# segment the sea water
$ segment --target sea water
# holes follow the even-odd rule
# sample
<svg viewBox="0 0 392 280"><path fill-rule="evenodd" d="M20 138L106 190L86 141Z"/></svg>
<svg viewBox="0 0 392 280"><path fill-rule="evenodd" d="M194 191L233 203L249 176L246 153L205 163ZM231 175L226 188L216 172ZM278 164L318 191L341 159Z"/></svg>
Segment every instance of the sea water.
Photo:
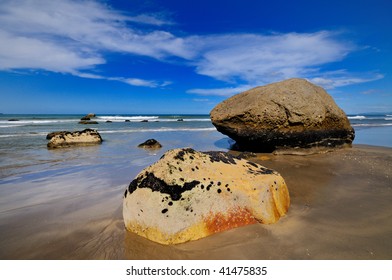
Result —
<svg viewBox="0 0 392 280"><path fill-rule="evenodd" d="M94 164L101 163L110 168L130 162L134 165L143 166L150 164L168 149L183 147L192 147L196 149L224 149L230 147L224 139L223 147L218 140L226 138L216 131L210 120L208 115L98 115L94 120L99 124L79 124L80 118L84 115L0 115L0 179L18 174L42 172L46 170L78 166L90 161ZM46 135L54 131L71 131L82 130L88 128L97 129L104 140L103 145L70 149L54 150L48 150L46 146L47 142ZM149 138L154 138L163 144L163 150L148 152L136 146Z"/></svg>
<svg viewBox="0 0 392 280"><path fill-rule="evenodd" d="M16 176L21 180L30 174L46 176L47 174L66 169L74 170L78 166L86 169L102 167L104 173L117 174L117 170L131 166L133 170L138 170L156 161L165 151L175 148L191 147L200 151L213 150L228 150L234 141L218 132L212 124L209 115L98 115L93 120L99 124L78 124L82 115L0 115L0 184ZM392 147L392 115L386 114L369 114L365 115L347 115L356 132L354 144L362 144ZM47 142L46 135L54 131L71 131L82 130L86 128L90 128L98 130L104 140L102 145L69 149L53 150L48 150L46 146ZM138 148L137 145L151 138L157 139L163 146L162 150L148 151ZM121 177L116 175L115 179Z"/></svg>

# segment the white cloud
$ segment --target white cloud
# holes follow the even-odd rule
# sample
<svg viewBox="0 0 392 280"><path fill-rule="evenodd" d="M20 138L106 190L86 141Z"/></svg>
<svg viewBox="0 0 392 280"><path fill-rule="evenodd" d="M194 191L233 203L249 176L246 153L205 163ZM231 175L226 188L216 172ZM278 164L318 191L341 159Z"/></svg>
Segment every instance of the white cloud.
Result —
<svg viewBox="0 0 392 280"><path fill-rule="evenodd" d="M384 78L384 75L376 73L377 74L371 73L364 73L358 74L350 73L345 70L338 70L340 71L326 72L317 77L309 78L309 81L318 85L326 89L332 89L337 87L341 87L350 85L374 81Z"/></svg>
<svg viewBox="0 0 392 280"><path fill-rule="evenodd" d="M296 33L261 35L257 34L242 34L216 35L203 38L192 38L196 47L200 48L199 58L195 62L196 72L230 84L244 84L239 86L210 89L201 88L188 90L187 93L202 95L230 96L253 87L294 77L304 78L327 89L382 79L384 75L375 73L351 73L347 70L321 71L322 66L326 64L341 61L351 52L358 48L352 43L340 40L336 32L321 31L313 33Z"/></svg>
<svg viewBox="0 0 392 280"><path fill-rule="evenodd" d="M201 42L199 46L202 50L199 60L195 62L196 69L197 73L209 76L222 81L233 82L240 80L250 83L262 83L275 81L293 77L303 76L308 73L316 71L319 66L327 63L341 60L354 48L350 43L338 41L334 36L333 32L322 31L314 33L296 33L263 35L255 34L235 34L210 36L206 38L192 38L192 40Z"/></svg>
<svg viewBox="0 0 392 280"><path fill-rule="evenodd" d="M42 69L55 72L71 73L78 69L84 69L93 67L99 64L105 63L105 61L98 53L86 53L73 48L67 48L57 44L23 36L17 36L4 32L0 30L0 70L27 68Z"/></svg>
<svg viewBox="0 0 392 280"><path fill-rule="evenodd" d="M135 78L125 78L127 79L122 79L122 81L128 84L135 86L149 87L153 88L158 87L158 84L154 81L146 80Z"/></svg>
<svg viewBox="0 0 392 280"><path fill-rule="evenodd" d="M112 81L116 81L125 83L133 86L144 87L156 88L159 87L164 87L171 84L173 82L167 81L161 82L153 80L148 80L137 78L114 77L108 77L100 75L88 73L78 72L77 72L72 73L76 76L84 78L97 79L102 79Z"/></svg>

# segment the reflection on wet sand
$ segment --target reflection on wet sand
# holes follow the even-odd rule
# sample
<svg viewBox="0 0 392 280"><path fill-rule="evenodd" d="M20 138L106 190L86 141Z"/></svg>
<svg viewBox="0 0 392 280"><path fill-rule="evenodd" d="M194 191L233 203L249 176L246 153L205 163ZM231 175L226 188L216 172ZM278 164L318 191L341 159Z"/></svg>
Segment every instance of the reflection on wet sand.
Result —
<svg viewBox="0 0 392 280"><path fill-rule="evenodd" d="M60 196L66 195L66 199L58 199L48 203L41 202L17 208L8 207L8 211L2 211L0 218L0 259L7 259L392 259L392 149L361 146L356 146L351 149L344 149L329 153L305 156L273 155L258 154L256 160L265 166L277 170L285 179L290 191L291 205L288 214L275 225L264 225L256 224L213 235L206 238L178 245L167 246L155 243L125 231L122 220L122 194L126 186L117 186L105 190L102 186L105 182L95 181L75 192L65 191ZM15 198L29 197L25 194L13 194Z"/></svg>

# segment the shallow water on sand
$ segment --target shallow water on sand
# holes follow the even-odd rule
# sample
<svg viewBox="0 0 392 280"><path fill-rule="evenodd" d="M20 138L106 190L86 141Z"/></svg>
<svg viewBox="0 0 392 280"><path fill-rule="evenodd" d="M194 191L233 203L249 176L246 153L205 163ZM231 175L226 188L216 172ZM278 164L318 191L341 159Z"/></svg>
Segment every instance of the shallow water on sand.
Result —
<svg viewBox="0 0 392 280"><path fill-rule="evenodd" d="M150 155L150 160L134 158L139 164L107 166L101 162L90 163L95 167L90 169L84 165L70 167L43 177L38 174L1 184L0 249L0 259L392 259L392 178L392 149L358 146L351 149L346 149L324 154L305 156L271 155L259 154L256 160L282 174L290 190L291 204L288 215L273 225L252 225L217 234L203 239L173 246L160 245L128 232L124 228L122 220L122 195L127 185L140 169L160 155ZM11 183L14 188L6 193L9 188Z"/></svg>
<svg viewBox="0 0 392 280"><path fill-rule="evenodd" d="M0 259L392 259L392 149L354 145L352 149L337 150L330 153L305 156L261 154L251 159L280 172L285 179L290 192L291 204L288 215L273 225L252 225L217 234L200 240L173 246L160 245L125 231L122 219L122 196L130 181L145 167L158 160L166 150L188 146L200 151L216 150L228 150L233 141L211 128L211 124L205 121L197 121L189 125L171 120L166 123L120 123L102 124L104 142L97 146L52 150L47 149L45 136L48 128L29 124L21 135L0 137ZM150 138L155 138L163 145L162 149L151 151L141 149L136 146ZM357 132L360 143L377 144L371 137L376 130L363 129ZM380 139L390 132L388 128L379 128ZM73 120L64 124L65 128L78 127ZM55 124L52 130L63 130L63 126ZM137 132L129 128L124 130L125 125L138 128ZM386 146L392 146L388 137L384 141Z"/></svg>

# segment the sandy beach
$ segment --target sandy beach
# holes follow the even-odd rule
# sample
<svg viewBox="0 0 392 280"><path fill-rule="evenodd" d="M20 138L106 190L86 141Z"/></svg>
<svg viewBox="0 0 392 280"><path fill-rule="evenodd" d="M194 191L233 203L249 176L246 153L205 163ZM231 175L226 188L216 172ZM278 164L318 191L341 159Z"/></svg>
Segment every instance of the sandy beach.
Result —
<svg viewBox="0 0 392 280"><path fill-rule="evenodd" d="M199 240L173 246L160 245L125 231L122 219L122 194L127 185L121 179L129 177L128 184L141 167L135 168L131 173L128 166L117 165L106 174L104 165L85 170L71 165L55 175L51 184L37 176L31 175L30 183L25 181L21 187L16 181L8 183L14 186L7 191L2 187L2 211L0 217L0 259L223 259L362 259L367 260L392 258L392 164L392 149L354 144L353 148L342 149L327 153L304 156L259 154L253 160L277 171L285 178L291 197L291 205L287 216L274 225L255 224L221 233ZM29 183L34 187L35 199L28 190ZM94 153L94 148L88 148L89 153ZM214 142L218 144L224 140Z"/></svg>

